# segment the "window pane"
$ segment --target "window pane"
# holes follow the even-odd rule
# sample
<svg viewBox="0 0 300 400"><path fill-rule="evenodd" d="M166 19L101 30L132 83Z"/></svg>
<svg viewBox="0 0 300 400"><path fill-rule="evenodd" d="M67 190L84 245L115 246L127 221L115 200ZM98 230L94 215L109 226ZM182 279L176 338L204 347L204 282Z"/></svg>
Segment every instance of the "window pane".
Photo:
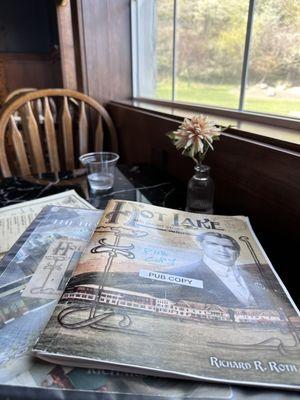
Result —
<svg viewBox="0 0 300 400"><path fill-rule="evenodd" d="M176 47L177 51L176 60L176 100L219 106L229 108L238 108L246 30L249 0L200 0L178 0L178 14Z"/></svg>
<svg viewBox="0 0 300 400"><path fill-rule="evenodd" d="M246 91L245 104L245 109L258 112L276 114L300 118L300 0L256 0L254 20L248 77L248 86Z"/></svg>
<svg viewBox="0 0 300 400"><path fill-rule="evenodd" d="M156 89L156 97L163 99L172 99L172 81L173 47L173 16L174 8L172 0L157 0L157 14L156 55L156 66L157 70Z"/></svg>
<svg viewBox="0 0 300 400"><path fill-rule="evenodd" d="M157 98L170 100L172 97L172 74L173 52L173 0L137 0L137 13L138 17L137 30L137 58L136 62L137 66L138 82L138 96Z"/></svg>

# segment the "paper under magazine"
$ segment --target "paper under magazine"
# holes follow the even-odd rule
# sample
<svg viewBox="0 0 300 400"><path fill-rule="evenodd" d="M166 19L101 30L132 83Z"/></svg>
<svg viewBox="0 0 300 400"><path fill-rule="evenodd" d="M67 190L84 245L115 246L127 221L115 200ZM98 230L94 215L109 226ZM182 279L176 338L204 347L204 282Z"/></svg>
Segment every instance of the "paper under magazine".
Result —
<svg viewBox="0 0 300 400"><path fill-rule="evenodd" d="M23 202L0 208L0 235L1 239L0 244L0 257L1 259L4 255L16 241L43 208L48 205L52 205L90 209L94 209L94 207L85 200L79 196L75 190L69 190L64 192L44 197L29 201Z"/></svg>
<svg viewBox="0 0 300 400"><path fill-rule="evenodd" d="M33 358L31 352L32 347L43 330L55 307L56 303L60 297L73 269L76 265L101 216L101 211L49 205L41 211L1 261L0 266L0 384L7 384L22 374L26 374L27 383L29 379L29 372L36 364L37 359Z"/></svg>
<svg viewBox="0 0 300 400"><path fill-rule="evenodd" d="M300 324L299 313L255 236L247 218L194 214L140 203L112 200L108 205L92 238L73 273L61 298L45 330L34 348L34 353L40 358L65 365L113 369L153 375L296 389L300 387Z"/></svg>

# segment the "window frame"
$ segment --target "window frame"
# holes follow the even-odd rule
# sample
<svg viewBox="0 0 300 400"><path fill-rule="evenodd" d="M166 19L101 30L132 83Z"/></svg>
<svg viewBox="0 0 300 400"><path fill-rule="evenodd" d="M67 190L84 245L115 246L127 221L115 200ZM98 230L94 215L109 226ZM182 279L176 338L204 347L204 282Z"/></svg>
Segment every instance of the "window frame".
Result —
<svg viewBox="0 0 300 400"><path fill-rule="evenodd" d="M196 112L200 112L248 121L296 130L300 130L300 118L295 118L283 116L276 114L270 114L261 112L244 110L244 104L249 65L249 59L251 38L253 27L253 23L255 4L255 0L249 0L248 15L247 20L245 40L240 89L239 104L238 109L226 108L217 106L213 106L200 103L192 103L175 100L176 59L176 34L177 0L173 0L173 41L172 64L172 93L171 100L157 99L159 98L144 97L140 95L139 74L140 70L139 65L139 60L138 29L139 25L138 4L139 0L131 0L131 32L132 66L132 88L133 100L155 105L160 106L174 107Z"/></svg>

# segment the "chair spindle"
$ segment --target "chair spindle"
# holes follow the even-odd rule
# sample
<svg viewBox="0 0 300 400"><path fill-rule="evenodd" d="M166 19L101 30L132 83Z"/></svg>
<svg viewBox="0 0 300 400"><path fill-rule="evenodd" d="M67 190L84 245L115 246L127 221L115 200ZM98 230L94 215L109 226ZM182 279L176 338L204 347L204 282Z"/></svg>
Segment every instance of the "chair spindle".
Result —
<svg viewBox="0 0 300 400"><path fill-rule="evenodd" d="M98 118L95 134L95 151L102 151L103 147L103 140L104 134L103 127L103 123L101 115L99 115Z"/></svg>
<svg viewBox="0 0 300 400"><path fill-rule="evenodd" d="M82 101L80 103L79 124L79 149L80 155L87 153L88 149L88 123L87 119L85 103Z"/></svg>
<svg viewBox="0 0 300 400"><path fill-rule="evenodd" d="M29 135L30 145L34 160L34 166L37 173L42 173L46 172L45 160L44 159L41 142L38 126L34 116L32 108L29 100L25 105L26 119Z"/></svg>
<svg viewBox="0 0 300 400"><path fill-rule="evenodd" d="M60 165L56 138L55 127L53 117L50 109L48 97L44 97L44 117L45 131L48 150L49 159L50 163L51 171L55 172L60 170Z"/></svg>
<svg viewBox="0 0 300 400"><path fill-rule="evenodd" d="M29 175L31 174L25 147L21 132L18 129L13 116L11 116L9 120L9 133L11 136L12 142L16 155L20 169L21 175L24 176Z"/></svg>
<svg viewBox="0 0 300 400"><path fill-rule="evenodd" d="M64 145L65 157L66 166L67 170L72 170L75 168L74 163L74 150L73 137L72 120L68 104L68 101L66 96L64 96L63 104L62 121L62 128Z"/></svg>

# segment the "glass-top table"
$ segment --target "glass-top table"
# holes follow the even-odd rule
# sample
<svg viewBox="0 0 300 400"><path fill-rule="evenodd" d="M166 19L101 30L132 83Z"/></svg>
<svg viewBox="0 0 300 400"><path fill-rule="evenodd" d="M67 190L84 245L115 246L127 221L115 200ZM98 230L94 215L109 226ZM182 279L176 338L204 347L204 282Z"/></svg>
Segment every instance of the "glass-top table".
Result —
<svg viewBox="0 0 300 400"><path fill-rule="evenodd" d="M24 381L23 386L15 385L5 385L5 381L0 382L0 399L31 399L35 398L52 399L110 399L149 399L153 400L168 399L245 399L251 397L259 400L268 399L300 399L299 393L221 384L149 377L144 375L124 374L114 371L82 370L53 366L53 367L42 387L33 387L30 376ZM0 180L0 207L6 206L58 193L67 190L73 189L97 208L104 209L108 201L113 198L123 199L148 203L160 206L184 210L185 206L185 187L160 171L155 171L152 166L119 166L116 172L114 187L110 191L103 193L90 193L88 186L85 171L81 169L70 172L55 174L46 174L21 178L8 178Z"/></svg>
<svg viewBox="0 0 300 400"><path fill-rule="evenodd" d="M0 207L6 206L29 200L32 200L49 195L56 194L66 190L75 189L78 194L87 200L95 207L99 209L104 209L109 200L115 198L143 202L165 207L179 209L184 209L185 205L185 187L160 171L155 170L152 166L141 165L137 166L119 166L116 170L114 185L112 189L106 192L97 192L93 193L89 189L84 168L70 172L48 173L21 178L16 177L0 179Z"/></svg>

